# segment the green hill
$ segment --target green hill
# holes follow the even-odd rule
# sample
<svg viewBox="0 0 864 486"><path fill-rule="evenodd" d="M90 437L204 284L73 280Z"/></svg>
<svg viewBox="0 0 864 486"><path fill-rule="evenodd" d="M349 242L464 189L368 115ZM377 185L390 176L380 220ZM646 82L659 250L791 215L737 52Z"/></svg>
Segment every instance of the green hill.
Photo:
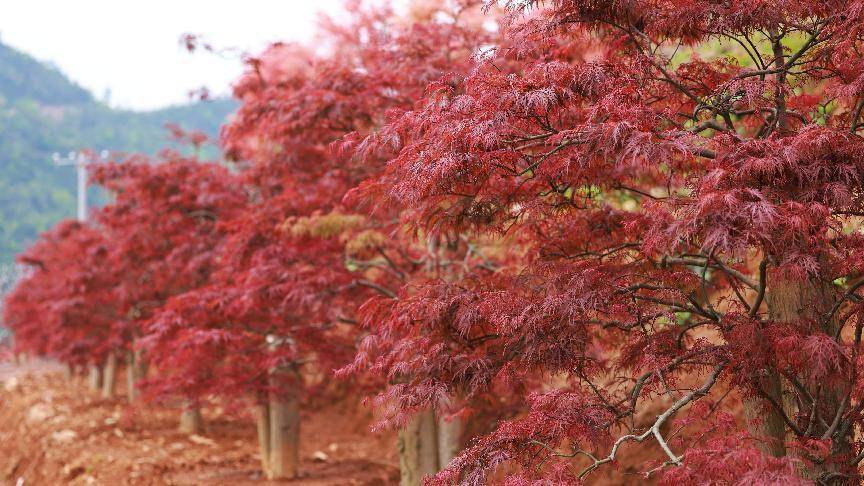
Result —
<svg viewBox="0 0 864 486"><path fill-rule="evenodd" d="M71 167L55 167L51 160L51 153L89 148L93 149L154 154L163 148L173 146L164 127L167 122L175 123L188 130L201 130L215 138L219 127L236 107L234 100L217 100L167 108L162 110L141 112L112 109L95 98L56 69L10 47L0 43L0 169L0 263L9 262L42 231L61 219L75 216L75 173Z"/></svg>

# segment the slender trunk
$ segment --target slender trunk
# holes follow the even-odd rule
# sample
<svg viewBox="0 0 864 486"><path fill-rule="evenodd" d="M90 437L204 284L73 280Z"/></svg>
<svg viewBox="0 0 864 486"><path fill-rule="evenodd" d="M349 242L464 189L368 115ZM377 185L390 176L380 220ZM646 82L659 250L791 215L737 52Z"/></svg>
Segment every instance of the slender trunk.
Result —
<svg viewBox="0 0 864 486"><path fill-rule="evenodd" d="M460 419L445 420L437 417L431 409L417 414L398 434L398 447L400 458L401 486L415 486L421 484L424 477L434 475L449 463L457 455L461 448L461 437L463 425ZM459 276L445 266L440 265L448 248L442 248L441 242L436 238L428 238L427 243L428 254L426 270L429 274L450 281L458 280Z"/></svg>
<svg viewBox="0 0 864 486"><path fill-rule="evenodd" d="M439 457L437 443L437 426L433 411L425 411L415 416L398 434L398 447L400 459L400 469L401 475L400 486L416 486L422 484L423 477L437 473Z"/></svg>
<svg viewBox="0 0 864 486"><path fill-rule="evenodd" d="M256 420L261 461L262 471L267 478L271 477L270 466L271 455L270 446L270 410L268 404L263 402L256 405Z"/></svg>
<svg viewBox="0 0 864 486"><path fill-rule="evenodd" d="M185 406L181 414L180 420L179 431L186 434L200 434L203 430L203 419L201 413L200 408L190 403Z"/></svg>
<svg viewBox="0 0 864 486"><path fill-rule="evenodd" d="M136 372L136 365L134 355L134 353L128 353L127 364L127 398L130 403L134 403L138 399L137 384L139 379Z"/></svg>
<svg viewBox="0 0 864 486"><path fill-rule="evenodd" d="M297 477L299 472L299 436L300 424L299 401L296 394L288 391L272 395L269 403L270 447L270 479L284 479Z"/></svg>
<svg viewBox="0 0 864 486"><path fill-rule="evenodd" d="M397 441L397 449L399 453L400 467L400 486L415 486L419 484L423 474L419 473L419 462L418 458L419 444L419 417L414 417L398 432Z"/></svg>
<svg viewBox="0 0 864 486"><path fill-rule="evenodd" d="M98 365L91 365L89 368L88 386L90 390L95 392L101 390L103 381L102 367Z"/></svg>
<svg viewBox="0 0 864 486"><path fill-rule="evenodd" d="M135 351L128 353L127 359L128 363L127 372L127 380L128 398L129 402L135 402L139 397L138 383L146 377L146 364L145 364L140 350L135 350Z"/></svg>
<svg viewBox="0 0 864 486"><path fill-rule="evenodd" d="M117 358L116 353L112 352L108 354L108 356L104 368L102 387L102 394L103 398L109 398L114 397L116 380Z"/></svg>
<svg viewBox="0 0 864 486"><path fill-rule="evenodd" d="M765 369L759 370L753 378L753 383L759 392L756 396L743 400L744 413L749 425L751 434L763 440L757 445L762 452L777 457L786 456L785 444L786 428L782 409L785 405L783 383L782 379L775 367L770 364ZM775 124L782 131L785 125L785 101L782 84L785 80L785 73L781 70L777 75ZM784 292L783 284L771 275L766 295L770 320L776 318L772 309L772 300L782 300ZM783 49L776 31L770 30L772 45L774 50L776 67L782 68L785 63ZM761 331L757 339L763 341ZM760 132L760 136L767 135Z"/></svg>

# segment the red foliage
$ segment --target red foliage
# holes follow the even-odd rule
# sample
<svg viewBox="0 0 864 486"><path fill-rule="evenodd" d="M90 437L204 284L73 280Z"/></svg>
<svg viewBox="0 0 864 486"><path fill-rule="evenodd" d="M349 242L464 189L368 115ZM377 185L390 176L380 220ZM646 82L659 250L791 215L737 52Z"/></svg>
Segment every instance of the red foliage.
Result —
<svg viewBox="0 0 864 486"><path fill-rule="evenodd" d="M331 53L317 56L297 46L276 43L259 57L247 59L248 70L235 87L235 95L244 102L232 122L223 128L222 139L229 157L236 160L252 200L245 214L225 226L229 234L221 251L222 268L212 275L209 286L171 301L152 329L178 329L168 340L210 356L225 356L209 380L202 379L201 392L261 396L272 387L265 378L274 363L309 364L308 369L326 373L349 362L354 352L357 307L376 292L389 296L404 283L431 267L422 261L424 251L407 232L401 231L396 210L372 218L355 214L341 202L348 191L383 168L384 154L379 152L360 163L347 157L347 149L334 153L332 146L345 139L359 140L384 122L387 111L396 108L407 109L429 83L452 69L468 67L467 54L485 38L477 28L467 29L458 24L428 23L440 9L432 8L411 26L399 26L389 10L363 9L354 4L355 20L349 25L324 22ZM179 371L176 389L189 389L189 373L179 361L171 367ZM444 45L462 55L458 65L437 47ZM194 339L202 342L191 347L188 342ZM267 339L281 344L267 347ZM202 332L199 327L218 330Z"/></svg>
<svg viewBox="0 0 864 486"><path fill-rule="evenodd" d="M240 215L246 204L246 197L240 180L225 167L169 154L171 158L161 163L152 163L146 159L134 158L122 164L103 165L94 168L93 179L114 194L114 201L100 210L96 218L109 235L111 243L110 263L118 275L114 297L124 324L123 344L128 348L140 339L140 345L147 345L147 358L159 369L174 370L178 362L186 362L184 369L195 376L206 364L179 339L175 343L163 340L148 323L174 297L204 286L219 266L218 250L226 236L225 224ZM175 375L167 371L156 376L164 384ZM183 394L195 396L190 390ZM199 336L207 341L211 336Z"/></svg>
<svg viewBox="0 0 864 486"><path fill-rule="evenodd" d="M4 325L14 333L14 342L17 352L29 352L49 356L64 362L76 365L101 363L112 345L119 310L113 300L114 275L107 262L109 252L108 243L103 234L92 227L75 221L64 221L48 232L42 234L37 242L19 257L19 261L32 267L32 272L22 280L7 298L4 307Z"/></svg>
<svg viewBox="0 0 864 486"><path fill-rule="evenodd" d="M580 477L615 459L618 442L658 442L667 465L700 464L720 443L701 444L699 428L687 427L671 446L662 427L671 416L686 417L720 386L731 386L757 416L748 426L773 454L790 433L786 450L806 465L800 469L820 481L845 481L857 476L860 445L851 435L864 404L857 392L858 306L860 234L856 217L864 212L860 189L864 173L860 91L855 87L862 72L839 62L840 52L857 58L863 9L861 2L671 2L511 1L506 35L492 55L478 56L473 73L462 81L433 84L411 111L392 115L387 126L364 142L370 148L400 141L382 176L362 185L358 197L402 208L402 222L429 238L454 235L469 239L507 236L518 245L522 255L493 273L471 272L458 282L434 282L392 301L365 305L374 332L361 348L360 361L369 368L404 378L378 399L395 406L390 421L402 424L405 413L440 404L446 394L478 395L503 388L517 394L537 389L537 376L558 376L564 386L532 397L527 414L475 443L436 480L478 484L502 462L522 464L523 477L555 477L575 457L596 457ZM784 461L765 458L753 447L730 459L730 477L708 467L677 476L693 483L744 477L767 484L800 473ZM708 44L714 38L737 57L717 55ZM664 406L661 416L645 420L642 409ZM801 446L828 440L827 448Z"/></svg>
<svg viewBox="0 0 864 486"><path fill-rule="evenodd" d="M768 485L784 484L793 485L812 484L798 475L793 461L788 458L774 458L765 455L751 445L747 445L747 438L741 435L729 434L729 435L708 441L704 446L688 449L683 458L684 466L664 471L661 483L673 485L730 484Z"/></svg>
<svg viewBox="0 0 864 486"><path fill-rule="evenodd" d="M234 91L243 104L220 138L238 173L181 159L155 166L139 161L97 169L96 179L117 196L98 216L104 235L68 224L48 234L25 258L42 267L20 286L6 310L22 346L76 361L92 360L139 337L161 370L151 384L158 395L259 396L274 390L267 371L278 364L309 365L305 378L341 367L340 376L378 380L383 390L373 401L383 409L381 425L399 426L424 409L469 415L485 404L521 405L469 447L431 482L478 484L509 474L508 484L574 484L619 461L619 447L650 447L657 459L637 466L668 484L857 482L864 443L855 436L864 406L859 367L864 310L861 217L864 213L864 109L864 2L780 2L510 0L500 25L494 1L483 18L475 1L417 2L407 18L351 2L349 25L324 21L320 51L279 43L252 59ZM38 326L69 333L85 343L66 346L40 334ZM67 302L33 324L23 317L48 302ZM104 314L86 324L79 319L83 308ZM94 277L71 254L102 270ZM743 401L745 417L732 416Z"/></svg>

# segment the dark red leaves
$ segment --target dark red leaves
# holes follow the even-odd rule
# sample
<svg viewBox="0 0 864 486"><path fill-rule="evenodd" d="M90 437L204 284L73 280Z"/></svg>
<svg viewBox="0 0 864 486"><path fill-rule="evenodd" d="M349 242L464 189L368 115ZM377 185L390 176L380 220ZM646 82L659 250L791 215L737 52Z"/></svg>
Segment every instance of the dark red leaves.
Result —
<svg viewBox="0 0 864 486"><path fill-rule="evenodd" d="M329 372L373 392L382 426L402 426L421 410L478 419L480 435L432 483L482 484L499 476L507 484L574 484L617 467L670 484L761 484L856 481L864 445L858 438L864 404L859 351L864 327L864 242L860 219L864 214L863 2L515 0L487 5L485 18L474 1L417 3L401 18L388 8L365 9L352 1L348 24L324 20L321 50L278 43L252 59L233 89L242 106L220 136L233 170L168 154L161 165L136 159L95 169L95 179L115 196L92 227L62 224L21 258L37 268L10 299L6 312L21 346L76 362L97 361L110 350L128 350L134 339L161 371L148 384L155 396L261 397L284 386L327 389ZM304 379L274 385L266 379L273 366L296 366ZM205 140L174 127L174 137L198 146ZM634 452L633 464L618 454L619 446Z"/></svg>

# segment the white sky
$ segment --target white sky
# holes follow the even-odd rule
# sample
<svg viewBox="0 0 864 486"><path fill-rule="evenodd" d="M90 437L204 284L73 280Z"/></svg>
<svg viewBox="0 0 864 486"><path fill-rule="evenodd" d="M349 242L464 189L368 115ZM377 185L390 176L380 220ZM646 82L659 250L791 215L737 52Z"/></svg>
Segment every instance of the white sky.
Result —
<svg viewBox="0 0 864 486"><path fill-rule="evenodd" d="M68 76L100 98L110 88L112 105L125 108L150 109L187 102L189 91L206 86L215 95L228 94L230 83L240 75L242 67L238 59L223 59L202 51L190 54L179 46L179 38L186 33L199 34L218 47L234 47L257 53L270 41L283 40L311 41L315 31L319 10L340 17L342 0L0 0L0 40L41 60L55 64Z"/></svg>

